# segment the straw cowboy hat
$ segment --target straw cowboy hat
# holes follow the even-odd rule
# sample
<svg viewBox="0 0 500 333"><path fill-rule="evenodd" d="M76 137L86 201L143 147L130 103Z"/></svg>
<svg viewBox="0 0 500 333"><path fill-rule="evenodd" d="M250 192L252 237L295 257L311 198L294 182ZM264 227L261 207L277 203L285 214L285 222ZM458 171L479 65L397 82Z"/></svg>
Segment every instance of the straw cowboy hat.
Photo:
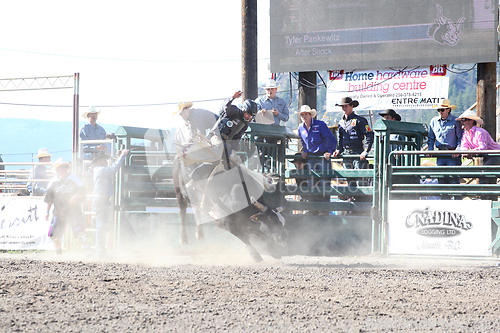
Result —
<svg viewBox="0 0 500 333"><path fill-rule="evenodd" d="M482 119L479 116L478 117L476 112L471 110L467 110L461 114L457 119L456 117L456 121L460 121L463 119L470 119L475 120L478 125L482 125L484 123Z"/></svg>
<svg viewBox="0 0 500 333"><path fill-rule="evenodd" d="M262 87L265 89L279 88L280 87L275 80L271 79L266 82L266 84Z"/></svg>
<svg viewBox="0 0 500 333"><path fill-rule="evenodd" d="M48 157L52 157L52 156L49 152L47 148L42 148L38 150L38 154L32 158Z"/></svg>
<svg viewBox="0 0 500 333"><path fill-rule="evenodd" d="M51 167L51 171L55 172L57 168L64 165L68 165L69 167L70 162L67 161L63 158L58 158Z"/></svg>
<svg viewBox="0 0 500 333"><path fill-rule="evenodd" d="M99 108L99 110L94 106L90 106L88 110L82 114L82 118L87 119L88 114L93 113L97 113L99 115L101 111Z"/></svg>
<svg viewBox="0 0 500 333"><path fill-rule="evenodd" d="M174 115L178 113L185 108L190 108L194 105L193 104L192 102L179 102L177 107L177 111L173 112L173 116Z"/></svg>
<svg viewBox="0 0 500 333"><path fill-rule="evenodd" d="M298 112L299 114L304 113L310 113L312 117L312 118L316 117L317 113L315 109L311 109L308 105L302 105L299 112Z"/></svg>
<svg viewBox="0 0 500 333"><path fill-rule="evenodd" d="M350 105L354 107L357 107L359 104L360 103L356 100L351 100L353 99L349 97L346 97L342 98L340 103L336 104L336 106Z"/></svg>
<svg viewBox="0 0 500 333"><path fill-rule="evenodd" d="M423 162L422 161L421 166L434 166L438 165L434 162L429 160L427 160Z"/></svg>
<svg viewBox="0 0 500 333"><path fill-rule="evenodd" d="M433 107L438 108L450 108L452 110L456 109L456 105L450 105L450 103L449 99L442 99L440 104L436 106Z"/></svg>
<svg viewBox="0 0 500 333"><path fill-rule="evenodd" d="M392 117L397 121L401 121L401 116L392 109L387 109L384 111L379 113L379 115L383 117L384 116L388 115Z"/></svg>

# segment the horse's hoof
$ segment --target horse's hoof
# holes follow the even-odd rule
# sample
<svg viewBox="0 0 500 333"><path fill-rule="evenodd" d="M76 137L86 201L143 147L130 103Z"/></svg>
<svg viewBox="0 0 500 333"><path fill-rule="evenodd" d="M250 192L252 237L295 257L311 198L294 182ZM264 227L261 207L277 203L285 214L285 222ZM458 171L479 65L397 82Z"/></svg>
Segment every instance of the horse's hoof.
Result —
<svg viewBox="0 0 500 333"><path fill-rule="evenodd" d="M278 253L274 251L270 252L271 257L273 257L275 259L280 259L282 258L281 254Z"/></svg>
<svg viewBox="0 0 500 333"><path fill-rule="evenodd" d="M282 257L282 255L280 249L273 245L269 244L267 250L268 248L269 255L275 259L281 259Z"/></svg>
<svg viewBox="0 0 500 333"><path fill-rule="evenodd" d="M251 257L255 262L259 262L263 261L263 260L262 256L258 253L256 249L252 247L248 247L249 253Z"/></svg>
<svg viewBox="0 0 500 333"><path fill-rule="evenodd" d="M252 258L255 262L262 262L263 260L262 256L258 253L252 253L250 254Z"/></svg>

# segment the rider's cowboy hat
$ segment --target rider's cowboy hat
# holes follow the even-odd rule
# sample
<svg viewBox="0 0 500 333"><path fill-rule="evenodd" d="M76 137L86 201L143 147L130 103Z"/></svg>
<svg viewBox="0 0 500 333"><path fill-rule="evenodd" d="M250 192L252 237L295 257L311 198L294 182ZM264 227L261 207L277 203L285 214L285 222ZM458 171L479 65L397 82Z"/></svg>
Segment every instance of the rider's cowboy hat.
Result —
<svg viewBox="0 0 500 333"><path fill-rule="evenodd" d="M316 117L317 113L315 109L311 109L308 105L302 105L299 112L298 111L299 115L302 113L310 113L312 117L312 118Z"/></svg>
<svg viewBox="0 0 500 333"><path fill-rule="evenodd" d="M51 167L52 168L50 168L52 172L55 172L57 168L61 167L59 166L68 165L69 167L70 162L66 161L64 158L60 158L58 159L57 159Z"/></svg>
<svg viewBox="0 0 500 333"><path fill-rule="evenodd" d="M456 105L450 105L450 103L449 99L442 99L440 104L436 106L433 107L436 108L450 108L452 110L456 109Z"/></svg>
<svg viewBox="0 0 500 333"><path fill-rule="evenodd" d="M173 112L173 116L174 115L178 113L185 108L189 109L190 108L194 105L193 104L192 102L179 102L177 107L177 111Z"/></svg>
<svg viewBox="0 0 500 333"><path fill-rule="evenodd" d="M51 157L52 156L49 152L47 148L42 148L38 150L38 154L32 158L48 157Z"/></svg>
<svg viewBox="0 0 500 333"><path fill-rule="evenodd" d="M266 82L266 84L262 87L265 89L279 88L280 87L275 80L271 79Z"/></svg>
<svg viewBox="0 0 500 333"><path fill-rule="evenodd" d="M101 110L96 109L96 107L94 106L90 106L88 110L82 114L82 118L87 119L88 114L93 113L97 113L98 116L100 114Z"/></svg>
<svg viewBox="0 0 500 333"><path fill-rule="evenodd" d="M383 117L384 116L388 115L395 119L397 121L401 121L401 116L392 109L387 109L384 111L379 113L379 115Z"/></svg>
<svg viewBox="0 0 500 333"><path fill-rule="evenodd" d="M482 125L484 123L482 119L479 116L478 117L476 112L471 110L467 110L461 114L457 119L456 117L456 121L460 121L463 119L471 119L475 121L478 125Z"/></svg>
<svg viewBox="0 0 500 333"><path fill-rule="evenodd" d="M359 104L360 103L356 100L351 100L353 99L349 97L345 97L343 98L342 98L340 103L336 104L336 106L339 106L350 105L354 107L357 107Z"/></svg>

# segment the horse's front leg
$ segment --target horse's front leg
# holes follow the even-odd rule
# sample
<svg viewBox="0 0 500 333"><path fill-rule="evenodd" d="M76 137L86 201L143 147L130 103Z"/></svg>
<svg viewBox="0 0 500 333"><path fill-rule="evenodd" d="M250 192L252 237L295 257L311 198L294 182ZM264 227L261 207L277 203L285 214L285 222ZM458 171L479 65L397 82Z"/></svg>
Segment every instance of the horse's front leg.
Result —
<svg viewBox="0 0 500 333"><path fill-rule="evenodd" d="M188 238L186 230L186 219L187 201L183 196L181 193L180 188L176 187L175 192L177 200L179 206L180 218L181 222L180 233L180 242L183 246L188 244Z"/></svg>
<svg viewBox="0 0 500 333"><path fill-rule="evenodd" d="M201 223L201 214L198 208L196 207L194 207L194 211L196 223L195 234L197 239L200 240L204 239L204 231L203 226Z"/></svg>
<svg viewBox="0 0 500 333"><path fill-rule="evenodd" d="M245 245L248 252L250 256L255 262L259 262L263 261L263 258L253 245L251 244L248 232L247 227L243 227L240 223L236 222L232 221L233 218L235 221L239 220L237 216L231 216L220 219L216 221L217 226L228 231L242 241Z"/></svg>

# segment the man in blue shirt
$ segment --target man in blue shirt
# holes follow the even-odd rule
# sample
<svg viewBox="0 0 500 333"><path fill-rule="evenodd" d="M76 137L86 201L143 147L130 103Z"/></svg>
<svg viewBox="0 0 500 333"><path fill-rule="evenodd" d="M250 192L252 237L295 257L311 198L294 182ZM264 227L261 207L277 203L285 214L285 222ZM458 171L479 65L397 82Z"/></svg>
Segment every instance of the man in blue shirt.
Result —
<svg viewBox="0 0 500 333"><path fill-rule="evenodd" d="M437 108L439 115L431 119L429 126L428 139L428 150L430 151L435 149L440 150L454 150L460 146L463 131L461 125L461 123L456 121L457 117L451 114L452 110L456 109L456 105L451 105L449 99L442 99ZM436 166L457 166L461 165L461 158L459 154L451 154L449 155L438 155L436 159ZM459 178L439 178L439 184L459 184ZM450 198L448 196L441 197L444 199ZM455 199L460 199L460 197L455 197Z"/></svg>
<svg viewBox="0 0 500 333"><path fill-rule="evenodd" d="M283 99L277 96L277 91L279 87L275 80L272 79L267 81L263 87L266 91L266 95L260 97L255 100L263 116L266 116L267 113L272 113L275 122L271 125L280 126L280 122L287 122L289 119L288 103ZM270 151L266 151L266 149L260 149L261 158L261 162L267 170L272 170L271 162L273 157L276 159L277 150L273 149ZM265 142L271 144L278 144L278 138L260 136L256 138L256 142Z"/></svg>
<svg viewBox="0 0 500 333"><path fill-rule="evenodd" d="M107 140L107 135L105 129L101 126L97 124L97 118L101 111L92 106L81 116L85 119L88 119L89 122L80 128L79 136L81 141L90 140ZM109 151L108 147L101 145L94 145L83 145L83 158L87 160L92 159L93 153L96 151Z"/></svg>
<svg viewBox="0 0 500 333"><path fill-rule="evenodd" d="M289 119L289 112L287 102L283 99L277 96L276 94L279 87L275 80L268 80L263 88L266 90L266 96L259 97L255 101L260 107L261 112L265 115L265 113L270 112L274 115L274 125L280 126L280 122L287 122Z"/></svg>
<svg viewBox="0 0 500 333"><path fill-rule="evenodd" d="M302 122L298 128L298 134L301 140L302 146L302 158L306 158L309 154L319 155L323 155L324 158L314 158L308 159L308 170L325 171L332 169L330 158L335 150L337 142L335 137L324 121L314 119L317 114L316 109L312 109L307 105L303 105L299 112ZM317 184L324 187L330 187L330 181L321 180ZM325 196L320 196L319 200L329 202L330 200L330 195ZM319 215L326 215L329 211L322 211ZM312 184L312 180L308 182L311 187Z"/></svg>
<svg viewBox="0 0 500 333"><path fill-rule="evenodd" d="M111 204L110 199L114 193L114 186L113 184L114 176L123 164L126 156L130 150L123 150L115 163L108 167L107 159L111 156L103 152L96 153L91 163L94 174L94 183L93 192L92 209L95 213L96 227L96 252L98 256L103 259L107 256L105 248L106 234L109 228L109 220Z"/></svg>

